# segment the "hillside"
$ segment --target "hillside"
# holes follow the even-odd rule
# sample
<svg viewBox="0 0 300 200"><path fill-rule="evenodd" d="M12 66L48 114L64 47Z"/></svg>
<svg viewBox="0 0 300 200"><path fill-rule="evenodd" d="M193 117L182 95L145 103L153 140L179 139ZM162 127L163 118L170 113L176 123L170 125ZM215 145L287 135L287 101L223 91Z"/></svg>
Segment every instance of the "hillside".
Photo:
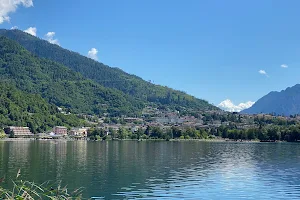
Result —
<svg viewBox="0 0 300 200"><path fill-rule="evenodd" d="M253 106L248 109L242 111L242 113L253 114L264 113L268 114L272 113L278 115L282 115L287 116L291 115L300 114L300 84L297 84L296 86L290 87L285 90L283 90L280 92L271 92L257 101Z"/></svg>
<svg viewBox="0 0 300 200"><path fill-rule="evenodd" d="M54 126L60 125L69 126L77 126L82 125L81 121L77 117L73 115L65 115L60 113L55 105L47 103L40 95L34 94L28 94L4 82L1 82L0 87L0 127L11 126L26 126L30 127L31 131L35 133L48 130Z"/></svg>
<svg viewBox="0 0 300 200"><path fill-rule="evenodd" d="M145 103L154 103L158 105L166 105L171 108L175 108L179 110L204 110L219 109L205 101L195 98L182 92L171 89L170 88L152 84L134 75L131 75L117 68L112 68L108 66L71 51L64 49L59 46L51 44L49 42L40 39L18 30L4 30L0 30L0 35L3 35L15 41L16 41L28 50L39 57L49 59L68 67L73 70L80 73L86 78L90 79L105 87L114 88Z"/></svg>
<svg viewBox="0 0 300 200"><path fill-rule="evenodd" d="M76 113L101 114L107 112L113 115L118 115L131 113L134 114L143 108L143 104L129 96L124 94L118 90L106 88L83 77L79 74L62 65L49 60L38 58L29 52L17 43L5 37L0 36L0 80L5 81L15 86L19 89L28 93L39 94L51 104L69 109Z"/></svg>

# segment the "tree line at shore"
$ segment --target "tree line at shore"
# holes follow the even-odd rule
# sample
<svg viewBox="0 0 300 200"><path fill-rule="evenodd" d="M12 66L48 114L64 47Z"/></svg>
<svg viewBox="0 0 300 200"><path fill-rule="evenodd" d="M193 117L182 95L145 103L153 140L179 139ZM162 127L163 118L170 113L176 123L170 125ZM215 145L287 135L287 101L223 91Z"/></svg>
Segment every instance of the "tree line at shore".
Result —
<svg viewBox="0 0 300 200"><path fill-rule="evenodd" d="M108 137L112 139L163 139L167 140L174 139L208 139L221 138L235 140L249 140L272 141L282 141L295 142L300 140L300 125L281 126L275 125L260 127L259 128L237 129L233 129L228 126L221 126L218 128L212 128L208 129L188 127L189 128L181 128L173 126L173 127L164 129L159 127L152 127L148 126L145 130L141 128L134 132L128 129L121 128L117 131L111 128L108 131L108 132L101 128L94 128L90 129L88 133L88 137L92 140L107 139Z"/></svg>

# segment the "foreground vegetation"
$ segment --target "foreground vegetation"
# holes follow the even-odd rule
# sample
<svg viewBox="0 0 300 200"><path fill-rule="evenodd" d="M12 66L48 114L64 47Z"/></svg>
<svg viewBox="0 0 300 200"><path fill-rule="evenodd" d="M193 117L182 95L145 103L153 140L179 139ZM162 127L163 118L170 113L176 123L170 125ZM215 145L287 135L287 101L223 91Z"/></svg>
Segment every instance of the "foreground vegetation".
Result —
<svg viewBox="0 0 300 200"><path fill-rule="evenodd" d="M37 184L33 182L29 181L25 181L20 179L20 170L19 170L15 179L13 180L9 180L10 183L11 181L11 188L7 189L3 187L1 187L1 183L2 185L4 181L6 181L4 177L0 179L0 199L11 200L29 200L42 199L61 200L78 199L78 200L82 199L81 192L82 194L82 188L80 188L72 192L68 192L67 186L63 187L62 187L60 182L54 182L48 181L42 184Z"/></svg>

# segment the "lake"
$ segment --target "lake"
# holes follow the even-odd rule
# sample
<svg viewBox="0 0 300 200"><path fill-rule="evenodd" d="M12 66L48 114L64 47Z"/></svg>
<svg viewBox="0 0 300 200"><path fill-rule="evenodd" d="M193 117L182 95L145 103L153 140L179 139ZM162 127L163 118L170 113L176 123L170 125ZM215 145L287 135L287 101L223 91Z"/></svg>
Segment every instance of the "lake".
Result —
<svg viewBox="0 0 300 200"><path fill-rule="evenodd" d="M106 199L131 199L135 198L146 199L263 199L300 199L300 145L291 143L277 143L207 142L191 141L175 142L153 141L106 141L100 142L74 141L0 141L0 176L15 177L19 168L21 171L21 178L41 183L47 180L62 180L63 185L67 185L70 190L80 187L84 187L84 197L102 197Z"/></svg>

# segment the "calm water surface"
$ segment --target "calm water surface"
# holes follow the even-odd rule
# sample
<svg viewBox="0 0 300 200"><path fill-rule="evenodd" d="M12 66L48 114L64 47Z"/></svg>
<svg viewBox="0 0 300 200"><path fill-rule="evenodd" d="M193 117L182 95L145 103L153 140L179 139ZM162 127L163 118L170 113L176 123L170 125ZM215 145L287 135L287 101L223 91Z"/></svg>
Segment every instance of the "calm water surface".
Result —
<svg viewBox="0 0 300 200"><path fill-rule="evenodd" d="M300 144L282 143L274 144L252 143L200 142L195 141L187 142L147 142L125 141L90 142L82 141L28 141L8 142L0 141L0 176L14 177L20 167L22 171L22 178L42 183L47 180L62 180L71 190L82 186L85 187L84 197L102 197L106 199L229 199L300 199Z"/></svg>

